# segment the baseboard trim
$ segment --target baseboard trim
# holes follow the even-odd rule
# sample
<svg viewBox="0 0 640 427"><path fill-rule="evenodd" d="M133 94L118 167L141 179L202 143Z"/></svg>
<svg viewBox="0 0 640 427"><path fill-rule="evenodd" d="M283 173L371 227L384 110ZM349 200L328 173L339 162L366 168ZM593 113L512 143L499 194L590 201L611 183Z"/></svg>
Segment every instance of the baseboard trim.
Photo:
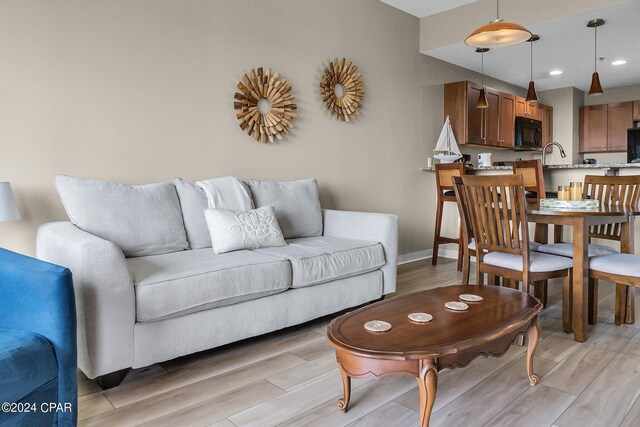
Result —
<svg viewBox="0 0 640 427"><path fill-rule="evenodd" d="M433 249L427 249L429 250L418 251L400 255L398 257L398 265L414 262L427 259L432 258L433 254ZM458 256L458 250L440 248L438 257L448 258L457 260Z"/></svg>

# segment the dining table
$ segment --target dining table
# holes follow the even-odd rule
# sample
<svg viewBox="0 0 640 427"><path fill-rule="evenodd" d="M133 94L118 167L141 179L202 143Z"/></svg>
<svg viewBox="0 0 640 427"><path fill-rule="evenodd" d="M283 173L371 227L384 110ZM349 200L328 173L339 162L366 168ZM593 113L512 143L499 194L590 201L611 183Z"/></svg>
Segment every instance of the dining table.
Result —
<svg viewBox="0 0 640 427"><path fill-rule="evenodd" d="M564 226L572 226L573 256L572 305L573 309L572 320L572 327L575 341L584 342L587 338L589 274L589 267L588 246L592 237L592 227L602 225L614 228L620 240L620 252L625 253L633 253L634 247L634 218L640 214L640 208L611 204L602 204L596 209L570 209L535 206L531 206L527 208L528 221L536 224L535 240L539 243L548 244L548 226L553 225L561 229ZM634 323L634 288L627 286L623 301L624 311L623 315L624 323ZM597 300L592 303L597 304Z"/></svg>

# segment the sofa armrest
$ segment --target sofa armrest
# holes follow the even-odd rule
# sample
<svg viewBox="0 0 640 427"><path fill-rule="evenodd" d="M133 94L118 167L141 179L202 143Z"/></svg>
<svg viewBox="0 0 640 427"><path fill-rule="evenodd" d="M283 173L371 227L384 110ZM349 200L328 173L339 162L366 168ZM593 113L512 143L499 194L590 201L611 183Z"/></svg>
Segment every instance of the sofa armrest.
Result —
<svg viewBox="0 0 640 427"><path fill-rule="evenodd" d="M382 268L383 274L383 294L394 292L396 288L398 247L398 216L393 214L370 213L330 210L323 210L324 236L339 237L380 242L384 248L386 263Z"/></svg>
<svg viewBox="0 0 640 427"><path fill-rule="evenodd" d="M123 369L131 367L133 363L133 338L135 319L135 300L134 287L122 251L113 243L81 230L69 222L54 222L42 225L38 230L37 241L37 255L40 259L70 268L73 275L76 300L78 331L78 365L89 378L93 378Z"/></svg>

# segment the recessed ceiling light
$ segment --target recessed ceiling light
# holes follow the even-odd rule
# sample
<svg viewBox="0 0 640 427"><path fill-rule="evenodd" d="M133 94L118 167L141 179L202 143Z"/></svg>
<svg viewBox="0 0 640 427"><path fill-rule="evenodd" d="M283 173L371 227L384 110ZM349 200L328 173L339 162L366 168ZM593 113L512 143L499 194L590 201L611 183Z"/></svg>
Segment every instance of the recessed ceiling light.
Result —
<svg viewBox="0 0 640 427"><path fill-rule="evenodd" d="M563 71L561 70L553 70L548 73L551 75L559 75L563 74Z"/></svg>
<svg viewBox="0 0 640 427"><path fill-rule="evenodd" d="M627 63L627 61L625 60L616 60L612 62L611 65L617 66L619 65L623 65Z"/></svg>

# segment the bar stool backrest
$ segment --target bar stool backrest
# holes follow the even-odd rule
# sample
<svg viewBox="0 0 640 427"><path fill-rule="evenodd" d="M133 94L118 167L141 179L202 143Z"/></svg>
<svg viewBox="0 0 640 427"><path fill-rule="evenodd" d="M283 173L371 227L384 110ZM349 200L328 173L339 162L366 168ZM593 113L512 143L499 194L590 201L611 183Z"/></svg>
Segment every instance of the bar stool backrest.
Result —
<svg viewBox="0 0 640 427"><path fill-rule="evenodd" d="M463 233L464 245L467 247L473 238L473 230L470 221L469 205L466 198L463 181L461 176L456 176L452 178L459 213L463 227Z"/></svg>
<svg viewBox="0 0 640 427"><path fill-rule="evenodd" d="M443 163L435 165L436 178L437 192L438 198L442 197L445 191L450 191L454 190L451 178L453 177L466 175L465 165L459 161L455 163Z"/></svg>
<svg viewBox="0 0 640 427"><path fill-rule="evenodd" d="M513 174L522 174L524 183L525 191L529 193L527 198L527 202L532 203L539 203L539 200L546 197L545 191L543 171L542 167L542 163L540 159L534 160L515 161L513 165Z"/></svg>

